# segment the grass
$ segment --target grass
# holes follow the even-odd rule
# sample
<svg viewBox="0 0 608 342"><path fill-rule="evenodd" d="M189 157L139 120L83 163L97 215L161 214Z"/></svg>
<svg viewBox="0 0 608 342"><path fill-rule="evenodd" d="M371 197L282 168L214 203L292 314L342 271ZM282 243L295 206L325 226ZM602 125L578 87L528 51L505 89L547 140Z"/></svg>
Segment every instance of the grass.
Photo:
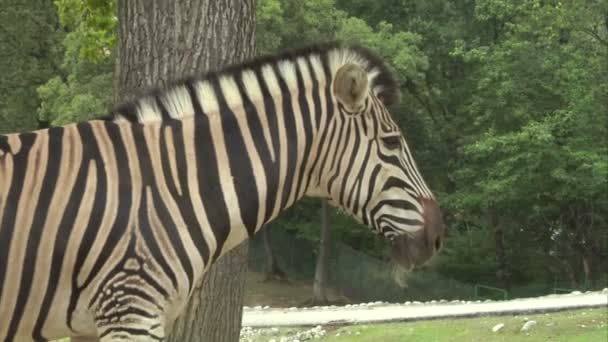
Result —
<svg viewBox="0 0 608 342"><path fill-rule="evenodd" d="M543 314L522 316L484 317L461 319L425 321L417 322L351 326L337 328L332 330L328 329L327 337L321 341L333 342L346 341L366 342L376 341L395 342L399 341L422 342L464 341L468 342L483 341L510 342L514 341L539 342L553 341L574 342L608 342L608 308L596 308ZM519 331L526 319L534 320L538 323L527 333ZM498 333L492 332L492 328L499 323L504 323L505 327Z"/></svg>
<svg viewBox="0 0 608 342"><path fill-rule="evenodd" d="M325 337L313 341L326 342L404 342L512 342L522 341L529 342L608 342L608 308L595 308L522 316L481 317L473 318L368 325L360 325L337 327L324 327L327 332ZM273 329L261 329L253 342L266 342L272 339L279 341L282 336L293 336L299 332L308 329L292 328ZM521 327L526 319L537 321L537 325L532 328L528 333L520 332ZM497 333L492 332L492 327L500 323L504 323L505 327ZM61 340L65 342L70 340Z"/></svg>
<svg viewBox="0 0 608 342"><path fill-rule="evenodd" d="M485 317L369 325L361 325L337 327L324 327L327 332L326 338L316 341L345 342L390 341L427 342L466 342L485 341L508 342L515 341L538 342L542 341L561 342L608 342L608 308L596 308L531 315ZM310 297L312 293L311 283L299 282L282 283L275 281L264 282L261 274L250 272L247 277L245 300L247 306L266 305L277 307L297 306ZM273 332L268 329L262 331L256 342L268 341L273 338L279 342L281 336L292 336L303 329L288 328ZM536 325L528 333L519 332L526 319L538 321ZM502 322L506 326L498 333L492 332L492 327Z"/></svg>
<svg viewBox="0 0 608 342"><path fill-rule="evenodd" d="M324 327L326 334L324 338L313 340L323 342L405 342L515 342L519 341L532 342L608 342L608 308L594 308L532 315L518 316L484 317L443 320L366 325L357 325L337 327ZM294 336L307 328L282 328L277 330L266 329L258 330L254 342L266 342L272 339L279 341L282 336ZM528 333L519 331L526 320L534 320L538 323ZM506 325L501 331L496 333L492 332L492 327L502 322Z"/></svg>
<svg viewBox="0 0 608 342"><path fill-rule="evenodd" d="M514 341L537 342L604 342L608 341L608 308L596 308L531 315L469 318L369 325L359 325L335 327L322 327L328 332L325 337L314 341L343 342L400 342L404 341L413 342L473 342L477 341L490 342L510 342ZM311 282L292 281L286 282L264 281L264 274L249 272L247 276L244 306L260 306L286 307L297 306L309 299L312 293ZM261 330L254 341L259 342L273 340L280 341L281 336L292 336L306 329L296 328L283 328L276 330L267 329ZM537 325L527 333L519 332L526 319L537 321ZM502 322L506 325L499 333L492 333L492 327ZM340 297L336 294L331 293L335 299ZM66 338L61 342L69 342Z"/></svg>

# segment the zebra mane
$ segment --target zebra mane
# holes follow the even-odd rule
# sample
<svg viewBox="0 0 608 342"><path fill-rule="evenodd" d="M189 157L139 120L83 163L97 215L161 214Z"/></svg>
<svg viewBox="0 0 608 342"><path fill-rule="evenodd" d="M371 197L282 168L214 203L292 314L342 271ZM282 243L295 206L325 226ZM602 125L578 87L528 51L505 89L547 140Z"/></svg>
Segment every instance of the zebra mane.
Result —
<svg viewBox="0 0 608 342"><path fill-rule="evenodd" d="M317 57L325 71L332 69L330 64L355 63L367 69L371 82L370 86L385 105L389 106L399 101L399 88L394 76L382 59L372 51L359 45L345 44L338 42L327 42L284 51L277 54L261 56L244 62L201 74L191 76L172 82L161 88L154 88L146 90L132 100L116 106L109 115L101 118L103 120L125 120L133 122L158 121L175 117L157 107L159 98L169 99L174 98L173 104L177 103L177 108L183 110L184 100L179 98L180 94L176 89L183 89L201 82L208 82L212 85L225 76L238 76L247 71L256 72L267 66L277 65L286 62L295 62L302 57ZM188 113L179 113L178 118L189 117ZM146 111L146 115L140 114Z"/></svg>

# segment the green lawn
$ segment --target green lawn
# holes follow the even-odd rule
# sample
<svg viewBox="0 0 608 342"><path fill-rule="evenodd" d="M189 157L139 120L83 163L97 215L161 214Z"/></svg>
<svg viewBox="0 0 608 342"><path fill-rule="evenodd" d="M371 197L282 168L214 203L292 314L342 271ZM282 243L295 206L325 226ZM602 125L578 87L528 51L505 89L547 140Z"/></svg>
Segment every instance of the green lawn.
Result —
<svg viewBox="0 0 608 342"><path fill-rule="evenodd" d="M608 342L608 308L595 308L534 315L507 316L497 317L484 317L460 319L367 325L361 325L337 327L323 327L327 332L326 337L313 341L332 342L405 342L511 342L515 341L536 342ZM292 336L305 329L287 328L276 331L265 329L254 338L255 342L266 342L272 339L279 341L281 336ZM536 325L527 333L519 332L526 319L538 321ZM499 323L504 323L505 327L498 333L492 332L492 327Z"/></svg>
<svg viewBox="0 0 608 342"><path fill-rule="evenodd" d="M538 341L591 342L608 342L608 308L597 308L532 315L528 315L441 320L373 325L364 325L340 327L323 327L328 332L324 339L314 341L347 341L362 342L366 341L407 342L445 342L494 341L503 342L519 341L534 342ZM250 272L247 279L246 306L265 305L284 307L295 306L308 298L312 292L311 284L304 282L291 282L287 284L273 281L265 282L261 274ZM268 329L264 330L254 341L259 342L266 342L272 339L279 341L281 336L287 335L292 336L303 329L288 328L273 332ZM537 325L527 334L519 331L525 322L525 318L537 321ZM499 333L492 333L492 327L499 323L504 323L505 327Z"/></svg>
<svg viewBox="0 0 608 342"><path fill-rule="evenodd" d="M403 323L352 326L328 329L327 337L321 341L353 341L358 342L371 341L400 342L404 341L413 342L421 342L464 341L468 342L481 341L501 341L510 342L514 341L539 342L553 341L576 342L604 342L608 341L608 310L604 308L596 308L536 315L518 316L488 317ZM537 321L538 324L527 333L519 332L526 318ZM502 322L506 326L498 333L492 332L492 327Z"/></svg>

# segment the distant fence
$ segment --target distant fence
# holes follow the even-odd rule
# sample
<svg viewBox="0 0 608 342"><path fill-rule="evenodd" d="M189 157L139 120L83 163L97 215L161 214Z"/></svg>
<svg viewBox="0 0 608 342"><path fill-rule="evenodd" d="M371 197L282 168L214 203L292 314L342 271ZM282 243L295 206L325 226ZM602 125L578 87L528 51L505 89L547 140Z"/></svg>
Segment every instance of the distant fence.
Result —
<svg viewBox="0 0 608 342"><path fill-rule="evenodd" d="M394 267L389 262L375 258L354 249L342 243L334 241L331 251L329 274L330 286L343 294L349 299L356 302L382 301L399 302L409 301L448 300L459 299L463 300L480 299L507 299L538 296L548 294L587 290L592 288L586 285L582 288L572 289L565 283L554 281L533 283L511 288L507 291L487 284L469 284L460 282L429 270L418 270L407 275L404 282L400 284L395 280ZM293 280L313 280L315 270L317 245L307 240L295 237L279 229L274 229L271 234L272 248L283 271ZM265 271L266 259L261 236L257 235L251 242L249 262L250 269L260 272ZM608 285L599 283L600 289Z"/></svg>
<svg viewBox="0 0 608 342"><path fill-rule="evenodd" d="M351 300L356 301L389 301L394 302L431 300L436 299L458 299L471 298L473 294L473 286L450 279L444 278L433 272L418 271L411 273L405 277L405 284L395 281L394 266L388 262L370 256L360 252L340 242L334 242L332 246L329 271L329 281L331 287L338 290ZM271 236L273 250L283 271L287 274L290 279L301 280L311 280L314 276L317 246L309 241L302 239L298 239L279 230L273 230ZM265 271L266 259L262 239L257 237L251 241L249 263L250 269L260 272Z"/></svg>
<svg viewBox="0 0 608 342"><path fill-rule="evenodd" d="M508 300L508 291L504 289L485 285L479 284L474 285L474 297L476 300L481 298L492 299L496 299L498 293L498 298L504 300ZM489 292L494 294L490 296L484 295L484 292Z"/></svg>

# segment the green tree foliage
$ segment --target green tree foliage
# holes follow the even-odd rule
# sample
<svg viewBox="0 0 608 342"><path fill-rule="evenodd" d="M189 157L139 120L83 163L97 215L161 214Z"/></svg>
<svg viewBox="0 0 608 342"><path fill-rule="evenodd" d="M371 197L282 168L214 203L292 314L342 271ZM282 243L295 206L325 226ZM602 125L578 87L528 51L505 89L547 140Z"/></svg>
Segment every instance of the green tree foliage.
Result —
<svg viewBox="0 0 608 342"><path fill-rule="evenodd" d="M269 48L281 48L323 37L359 42L373 48L390 61L402 83L403 101L393 111L413 148L423 172L445 208L452 236L437 270L460 281L497 283L497 273L508 272L514 286L543 281L546 288L552 280L566 280L571 287L600 278L605 269L608 250L607 155L608 87L608 7L603 1L476 0L455 2L437 0L391 1L351 0L298 2L296 11L291 1L261 0L259 41L271 41ZM364 245L364 228L356 235L348 224L336 234L363 250L378 252L378 244ZM494 225L500 225L504 231L505 264L508 270L498 270ZM315 215L310 215L305 233L310 238L317 237ZM311 10L323 8L323 16Z"/></svg>
<svg viewBox="0 0 608 342"><path fill-rule="evenodd" d="M527 237L545 246L544 262L554 263L574 283L588 281L605 271L608 203L606 192L608 188L608 92L608 47L605 43L608 36L608 6L599 2L588 2L588 6L581 6L581 2L533 1L504 2L495 0L479 2L475 8L475 20L492 30L491 40L457 40L452 55L471 67L472 71L468 77L473 89L461 109L471 117L468 139L460 146L454 176L458 185L457 190L449 196L452 209L466 216L482 215L489 210L499 210L501 218L511 229L524 229Z"/></svg>
<svg viewBox="0 0 608 342"><path fill-rule="evenodd" d="M79 58L94 61L105 60L111 53L116 43L116 36L115 31L117 24L117 7L116 0L55 0L55 4L58 12L61 24L71 32L76 32L78 33L74 39L78 40L77 49Z"/></svg>
<svg viewBox="0 0 608 342"><path fill-rule="evenodd" d="M354 16L350 16L344 11L337 8L334 0L313 0L307 1L285 0L261 0L258 4L257 14L259 18L257 32L258 50L263 53L269 53L280 49L291 48L315 42L332 40L336 39L347 42L359 43L377 51L389 60L399 76L405 80L409 78L418 80L424 77L423 71L428 68L428 60L418 47L422 39L418 34L397 29L393 24L383 21L372 27L365 21Z"/></svg>
<svg viewBox="0 0 608 342"><path fill-rule="evenodd" d="M256 17L258 17L256 36L257 48L259 53L272 53L278 50L320 41L328 41L335 38L335 33L338 29L341 22L346 16L344 12L337 9L333 0L311 0L307 1L293 0L258 0Z"/></svg>
<svg viewBox="0 0 608 342"><path fill-rule="evenodd" d="M472 225L480 234L493 231L492 214L506 230L507 259L515 282L523 283L551 276L569 280L571 286L581 285L584 278L596 278L604 272L608 247L607 210L606 127L608 123L607 56L608 5L601 1L484 0L451 2L438 0L426 1L338 1L338 7L372 26L386 21L396 28L423 37L417 46L428 60L422 77L407 77L403 91L408 116L418 118L405 125L418 124L414 141L420 163L448 214L452 235L440 270L469 281L467 274L476 274L484 263L480 261L469 263L469 271L450 269L468 254L459 237ZM479 239L478 251L487 251L475 258L494 260L494 242L484 244Z"/></svg>
<svg viewBox="0 0 608 342"><path fill-rule="evenodd" d="M62 36L56 13L51 2L27 0L29 1L3 0L0 6L0 75L0 133L4 133L36 129L39 125L36 115L38 104L36 93L36 88L47 81L56 72L59 52L57 46Z"/></svg>
<svg viewBox="0 0 608 342"><path fill-rule="evenodd" d="M114 62L113 49L116 39L114 30L116 26L116 6L115 1L103 1L59 0L55 2L61 24L67 32L61 46L63 57L58 75L52 78L46 83L38 88L38 95L40 99L38 114L40 120L48 122L52 125L60 125L89 119L98 114L105 114L111 105L112 93L112 74Z"/></svg>

